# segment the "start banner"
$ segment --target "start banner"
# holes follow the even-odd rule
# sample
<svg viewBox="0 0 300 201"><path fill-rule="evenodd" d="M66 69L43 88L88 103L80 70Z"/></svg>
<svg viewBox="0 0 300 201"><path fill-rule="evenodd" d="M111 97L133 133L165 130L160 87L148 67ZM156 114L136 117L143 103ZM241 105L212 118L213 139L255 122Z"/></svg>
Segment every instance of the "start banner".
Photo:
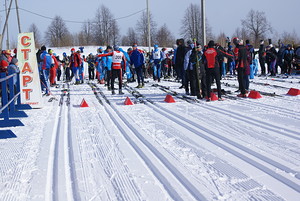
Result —
<svg viewBox="0 0 300 201"><path fill-rule="evenodd" d="M19 62L20 74L21 104L29 104L33 108L42 108L42 97L41 86L37 61L34 37L34 35L31 31L31 33L20 33L18 36L18 40L17 57Z"/></svg>

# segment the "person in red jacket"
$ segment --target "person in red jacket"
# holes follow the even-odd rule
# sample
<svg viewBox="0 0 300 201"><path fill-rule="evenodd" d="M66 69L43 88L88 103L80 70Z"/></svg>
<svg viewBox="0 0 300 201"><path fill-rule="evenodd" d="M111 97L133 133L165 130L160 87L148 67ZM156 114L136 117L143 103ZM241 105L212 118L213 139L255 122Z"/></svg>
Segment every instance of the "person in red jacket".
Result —
<svg viewBox="0 0 300 201"><path fill-rule="evenodd" d="M112 92L113 96L115 94L114 87L114 82L116 77L118 77L119 85L119 94L124 94L122 91L122 60L123 62L123 71L126 67L126 59L124 55L120 50L119 52L119 46L114 46L114 51L104 54L99 54L98 57L101 57L112 56L112 60L111 85Z"/></svg>
<svg viewBox="0 0 300 201"><path fill-rule="evenodd" d="M53 55L53 50L51 49L49 49L48 52L49 53L51 57L51 61L50 76L50 86L55 86L56 84L56 73L58 66L58 62L54 54Z"/></svg>
<svg viewBox="0 0 300 201"><path fill-rule="evenodd" d="M73 47L71 50L70 63L70 65L69 63L71 70L72 68L73 75L75 76L76 82L75 84L79 84L80 79L79 78L79 69L78 69L81 64L81 59L79 54L75 52L75 50ZM71 79L72 81L72 78Z"/></svg>
<svg viewBox="0 0 300 201"><path fill-rule="evenodd" d="M211 93L211 85L213 76L215 78L218 92L218 100L220 101L222 100L221 96L221 92L220 73L220 68L219 63L217 58L219 55L225 57L233 57L233 55L231 55L218 49L215 49L215 44L213 40L210 40L208 44L208 48L204 53L204 58L206 70L207 93L207 101L210 101L211 99L210 95Z"/></svg>

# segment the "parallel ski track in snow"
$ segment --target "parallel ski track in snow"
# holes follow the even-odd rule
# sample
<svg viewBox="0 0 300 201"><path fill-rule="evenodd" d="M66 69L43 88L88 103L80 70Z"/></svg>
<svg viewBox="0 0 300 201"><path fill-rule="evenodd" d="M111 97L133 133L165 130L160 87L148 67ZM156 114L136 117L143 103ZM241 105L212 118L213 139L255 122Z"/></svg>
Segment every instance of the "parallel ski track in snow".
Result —
<svg viewBox="0 0 300 201"><path fill-rule="evenodd" d="M159 113L163 113L168 118L181 125L187 129L191 131L200 137L205 139L210 142L222 148L232 154L252 165L284 184L295 191L300 193L300 185L293 180L279 174L272 169L279 169L287 173L295 175L295 180L300 180L300 173L294 170L267 157L262 154L256 152L234 141L200 125L200 124L194 121L188 119L183 116L176 113L157 104L153 105L152 103L150 104L147 103L147 99L141 95L139 99L154 110ZM224 112L220 109L215 109L214 107L201 105L201 107L205 107L218 112ZM274 132L278 132L284 135L285 132L278 131L275 129L273 129ZM226 111L226 115L230 115L230 113ZM270 129L270 127L266 127L266 129ZM291 134L286 136L292 136ZM245 121L245 119L240 119ZM251 156L246 156L249 154ZM131 88L131 90L135 90ZM294 136L291 138L295 138ZM300 138L296 138L299 140ZM241 151L237 151L237 149Z"/></svg>
<svg viewBox="0 0 300 201"><path fill-rule="evenodd" d="M250 105L248 101L247 103L245 98L237 98L236 96L229 94L223 96L225 97L234 100L238 100L238 104L244 105L247 107L255 108L255 110L258 106L262 110L268 110L271 112L277 111L278 114L279 112L281 116L288 117L293 119L300 120L300 114L296 112L287 108L283 108L270 105L262 103L252 101ZM172 90L165 86L161 85L152 85L167 93L169 93L181 99L190 103L202 103L204 106L203 101L202 101L198 99L179 94L175 91ZM251 120L259 126L263 126L265 125L261 125L261 122L247 116L243 116L246 121ZM295 134L290 137L300 140L300 134L293 131L291 131L291 133ZM265 124L272 128L276 125L271 125L267 123ZM277 129L282 130L282 128L281 127L277 127ZM288 135L287 134L280 132L284 135ZM231 113L231 111L227 111L227 112ZM239 116L242 114L236 114ZM226 111L226 110L221 109L223 110L221 111Z"/></svg>
<svg viewBox="0 0 300 201"><path fill-rule="evenodd" d="M299 102L298 100L289 100L285 98L285 95L280 95L273 93L266 92L258 90L255 91L258 91L261 95L266 96L272 97L274 98L283 100L283 101L292 103ZM240 88L237 85L228 83L226 82L221 82L221 84L225 86L231 88L236 89ZM251 88L250 90L252 90Z"/></svg>
<svg viewBox="0 0 300 201"><path fill-rule="evenodd" d="M138 130L129 123L124 116L115 107L107 98L100 88L94 85L102 97L100 98L105 100L104 106L106 111L110 117L116 124L116 125L125 138L143 160L144 160L148 167L159 181L162 183L166 190L169 194L174 200L206 200L206 199L197 188L197 186L194 186L185 175L182 174L175 165L166 158L160 151L156 149L154 145L143 137ZM93 93L97 96L99 96L98 93ZM104 102L103 101L99 101L100 104Z"/></svg>
<svg viewBox="0 0 300 201"><path fill-rule="evenodd" d="M75 177L75 169L70 161L72 161L73 155L71 138L70 129L70 116L69 107L70 103L69 84L67 84L67 90L62 90L59 102L59 106L56 112L51 141L48 162L47 177L45 193L45 200L50 201L64 199L70 201L74 201L77 197L75 191L74 192L75 187L73 182ZM66 103L64 105L64 99L67 95ZM62 84L62 88L64 88L66 84Z"/></svg>

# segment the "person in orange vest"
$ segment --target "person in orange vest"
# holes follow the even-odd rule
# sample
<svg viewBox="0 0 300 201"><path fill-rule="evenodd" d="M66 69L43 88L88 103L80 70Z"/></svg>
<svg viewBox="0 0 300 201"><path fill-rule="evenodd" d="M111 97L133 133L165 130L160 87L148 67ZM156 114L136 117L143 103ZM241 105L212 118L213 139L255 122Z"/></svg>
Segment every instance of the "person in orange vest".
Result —
<svg viewBox="0 0 300 201"><path fill-rule="evenodd" d="M112 70L111 75L112 73L111 82L111 87L113 96L115 94L114 85L115 78L118 78L119 84L119 94L124 94L122 91L122 74L123 76L122 69L122 60L123 62L123 71L126 67L126 59L123 53L119 50L119 46L116 45L112 48L114 48L114 51L104 54L100 54L96 56L101 57L112 56Z"/></svg>
<svg viewBox="0 0 300 201"><path fill-rule="evenodd" d="M219 49L215 49L215 44L213 40L210 40L208 44L208 48L204 53L204 62L206 69L207 92L207 101L210 101L211 99L210 95L211 93L211 89L212 77L214 77L215 78L218 92L218 100L222 102L221 93L220 73L220 68L218 60L218 56L227 57L233 57L233 55L231 55Z"/></svg>

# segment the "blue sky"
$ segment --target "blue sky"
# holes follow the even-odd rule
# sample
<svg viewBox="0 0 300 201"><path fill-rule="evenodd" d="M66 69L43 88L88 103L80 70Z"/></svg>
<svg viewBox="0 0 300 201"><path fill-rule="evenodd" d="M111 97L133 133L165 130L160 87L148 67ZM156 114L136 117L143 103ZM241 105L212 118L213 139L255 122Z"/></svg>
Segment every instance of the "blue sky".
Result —
<svg viewBox="0 0 300 201"><path fill-rule="evenodd" d="M236 28L241 26L241 19L245 18L250 9L264 11L273 28L280 34L286 31L291 33L294 29L300 37L300 11L299 13L300 4L300 0L286 0L284 1L278 0L206 0L206 9L208 22L212 28L214 34L217 35L221 32L225 32L225 35L232 36ZM65 20L83 21L86 19L93 19L97 8L103 4L110 9L116 18L126 16L146 8L146 0L116 0L112 1L92 0L85 1L69 0L57 0L45 1L37 0L23 1L19 0L19 7L24 9L50 17L57 15L61 16ZM185 10L191 2L200 5L201 0L149 0L150 9L156 22L160 26L166 23L175 37L180 37L179 31ZM21 10L20 12L22 28L22 31L27 31L30 24L35 23L43 35L51 22L51 20L40 17ZM135 27L137 19L142 15L138 14L125 19L117 20L121 30L121 35L126 34L128 27ZM15 10L12 10L9 25L10 36L11 40L16 40L17 34L17 23ZM81 24L67 23L68 28L72 32L76 32L80 31ZM0 27L2 32L4 21L4 12L1 12ZM4 10L4 0L0 0L0 5ZM13 8L15 7L13 2Z"/></svg>

